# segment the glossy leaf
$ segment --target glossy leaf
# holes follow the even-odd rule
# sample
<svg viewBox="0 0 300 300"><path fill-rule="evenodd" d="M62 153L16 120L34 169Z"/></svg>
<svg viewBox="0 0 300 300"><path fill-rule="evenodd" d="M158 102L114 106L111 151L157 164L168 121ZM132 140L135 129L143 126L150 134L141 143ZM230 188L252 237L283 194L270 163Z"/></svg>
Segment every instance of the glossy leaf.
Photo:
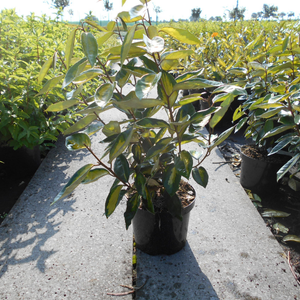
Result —
<svg viewBox="0 0 300 300"><path fill-rule="evenodd" d="M181 98L178 102L179 105L184 105L195 102L195 101L199 101L199 100L203 99L202 96L202 94L191 94L186 96L185 96Z"/></svg>
<svg viewBox="0 0 300 300"><path fill-rule="evenodd" d="M79 103L79 101L78 99L74 99L72 100L63 101L56 103L55 103L49 106L46 110L46 111L51 112L56 112L61 111L65 109L69 108Z"/></svg>
<svg viewBox="0 0 300 300"><path fill-rule="evenodd" d="M84 69L86 65L87 61L86 57L76 62L73 66L69 68L64 80L63 84L62 85L62 89L63 89L69 85Z"/></svg>
<svg viewBox="0 0 300 300"><path fill-rule="evenodd" d="M172 139L171 137L167 137L169 138L164 138L157 142L156 145L155 145L148 150L147 154L145 159L148 160L153 157L159 154L160 153L171 143Z"/></svg>
<svg viewBox="0 0 300 300"><path fill-rule="evenodd" d="M300 153L298 153L292 158L278 170L277 175L277 181L278 181L293 167L300 159Z"/></svg>
<svg viewBox="0 0 300 300"><path fill-rule="evenodd" d="M128 229L131 224L132 219L134 218L135 214L138 209L140 202L140 197L138 193L134 193L127 202L127 205L126 210L124 214L125 219L126 229Z"/></svg>
<svg viewBox="0 0 300 300"><path fill-rule="evenodd" d="M155 53L160 52L164 49L164 39L159 36L156 36L151 39L149 39L144 33L143 38L143 39L146 45L147 51L147 52L151 54Z"/></svg>
<svg viewBox="0 0 300 300"><path fill-rule="evenodd" d="M280 125L282 126L278 126L267 132L263 137L265 139L283 132L293 128L293 126Z"/></svg>
<svg viewBox="0 0 300 300"><path fill-rule="evenodd" d="M193 160L191 154L187 151L184 150L180 152L179 157L176 158L175 163L175 167L177 171L180 175L185 177L185 178L189 179L193 164Z"/></svg>
<svg viewBox="0 0 300 300"><path fill-rule="evenodd" d="M88 32L89 33L83 32L81 35L81 42L83 51L89 62L92 68L95 65L97 56L98 54L98 46L96 38L94 37L92 33Z"/></svg>
<svg viewBox="0 0 300 300"><path fill-rule="evenodd" d="M82 84L89 81L90 80L94 78L102 75L103 73L104 72L100 69L90 69L88 70L83 72L74 78L73 83L76 84Z"/></svg>
<svg viewBox="0 0 300 300"><path fill-rule="evenodd" d="M82 149L86 149L86 146L90 147L91 145L91 141L88 135L84 133L76 133L72 135L67 137L66 136L65 144L66 148L71 151L79 150Z"/></svg>
<svg viewBox="0 0 300 300"><path fill-rule="evenodd" d="M109 157L110 162L121 154L128 146L131 140L131 138L133 133L133 129L132 127L119 134L113 144L110 150Z"/></svg>
<svg viewBox="0 0 300 300"><path fill-rule="evenodd" d="M114 212L116 208L127 191L121 189L124 187L120 185L115 185L117 186L112 187L106 200L105 207L105 214L107 218Z"/></svg>
<svg viewBox="0 0 300 300"><path fill-rule="evenodd" d="M100 178L107 175L110 175L109 171L105 170L107 169L99 168L95 168L97 169L90 170L87 174L85 178L82 182L82 184L88 184L96 181Z"/></svg>
<svg viewBox="0 0 300 300"><path fill-rule="evenodd" d="M61 76L57 76L47 81L46 83L36 96L43 95L41 94L47 93L52 89L63 79L64 75L59 75Z"/></svg>
<svg viewBox="0 0 300 300"><path fill-rule="evenodd" d="M222 85L223 85L223 83L209 80L198 78L191 78L193 79L186 80L175 84L173 91L184 90L193 89L197 89L213 87L218 87Z"/></svg>
<svg viewBox="0 0 300 300"><path fill-rule="evenodd" d="M86 19L84 19L84 22L88 24L101 31L106 31L104 32L108 31L103 27L99 25L99 24L92 20Z"/></svg>
<svg viewBox="0 0 300 300"><path fill-rule="evenodd" d="M199 44L201 44L200 43L199 39L188 31L184 29L180 29L169 27L164 27L159 30L160 31L162 31L166 33L176 39L183 43L192 44L192 45Z"/></svg>
<svg viewBox="0 0 300 300"><path fill-rule="evenodd" d="M69 35L66 43L65 52L65 59L66 69L68 70L70 65L73 54L74 48L75 39L77 28L74 28Z"/></svg>
<svg viewBox="0 0 300 300"><path fill-rule="evenodd" d="M94 115L87 115L81 119L73 125L64 131L63 135L68 135L81 130L88 126L89 125L98 118Z"/></svg>
<svg viewBox="0 0 300 300"><path fill-rule="evenodd" d="M38 78L38 83L41 83L44 78L46 75L48 71L52 65L53 61L53 57L50 57L43 65L39 73Z"/></svg>
<svg viewBox="0 0 300 300"><path fill-rule="evenodd" d="M290 214L285 212L280 211L271 209L265 209L261 214L262 217L286 217L290 216Z"/></svg>
<svg viewBox="0 0 300 300"><path fill-rule="evenodd" d="M112 98L114 89L114 85L110 83L103 83L96 91L95 96L95 100L96 104L100 107L105 107L105 106L110 99Z"/></svg>
<svg viewBox="0 0 300 300"><path fill-rule="evenodd" d="M283 237L282 241L285 242L289 242L293 241L291 242L296 242L300 243L300 237L296 235L288 235L284 237Z"/></svg>
<svg viewBox="0 0 300 300"><path fill-rule="evenodd" d="M173 163L172 165L169 165L163 175L162 181L165 188L168 194L171 196L175 195L175 194L178 190L181 178L180 174L177 171Z"/></svg>
<svg viewBox="0 0 300 300"><path fill-rule="evenodd" d="M64 198L73 192L76 187L84 180L87 174L91 169L93 166L93 164L88 164L78 170L71 178L69 181L60 192L54 199L54 201L50 204L52 205L59 200L63 199Z"/></svg>
<svg viewBox="0 0 300 300"><path fill-rule="evenodd" d="M120 125L118 121L110 121L109 123L105 124L102 131L107 137L122 133L121 132L121 130Z"/></svg>
<svg viewBox="0 0 300 300"><path fill-rule="evenodd" d="M165 121L160 119L150 118L144 118L137 122L136 123L137 125L142 127L149 128L169 128L169 124Z"/></svg>
<svg viewBox="0 0 300 300"><path fill-rule="evenodd" d="M114 165L114 171L118 177L120 179L124 182L128 182L129 177L130 173L129 166L128 162L126 158L123 154L120 154L116 159Z"/></svg>
<svg viewBox="0 0 300 300"><path fill-rule="evenodd" d="M115 33L112 31L107 31L109 32L104 32L99 35L101 36L97 38L97 43L100 47L101 46Z"/></svg>
<svg viewBox="0 0 300 300"><path fill-rule="evenodd" d="M200 168L195 168L192 170L192 174L193 178L197 183L205 188L207 187L209 177L207 172L204 167L198 167Z"/></svg>
<svg viewBox="0 0 300 300"><path fill-rule="evenodd" d="M293 139L293 137L289 137L281 141L274 147L272 149L268 155L271 155L276 153L288 145Z"/></svg>
<svg viewBox="0 0 300 300"><path fill-rule="evenodd" d="M210 151L217 146L227 139L231 134L234 130L235 126L233 126L229 128L220 134L218 138L214 141L212 145L209 147Z"/></svg>
<svg viewBox="0 0 300 300"><path fill-rule="evenodd" d="M145 199L147 198L146 189L146 179L142 173L138 172L136 175L135 182L135 186L139 195L140 195Z"/></svg>
<svg viewBox="0 0 300 300"><path fill-rule="evenodd" d="M154 88L154 87L160 79L161 77L161 73L157 73L159 74L148 74L144 76L137 82L135 91L136 93L136 95L140 100L146 96L150 91L150 90Z"/></svg>
<svg viewBox="0 0 300 300"><path fill-rule="evenodd" d="M128 55L132 42L136 28L136 25L133 25L130 29L126 35L121 48L121 66L122 66L124 62Z"/></svg>

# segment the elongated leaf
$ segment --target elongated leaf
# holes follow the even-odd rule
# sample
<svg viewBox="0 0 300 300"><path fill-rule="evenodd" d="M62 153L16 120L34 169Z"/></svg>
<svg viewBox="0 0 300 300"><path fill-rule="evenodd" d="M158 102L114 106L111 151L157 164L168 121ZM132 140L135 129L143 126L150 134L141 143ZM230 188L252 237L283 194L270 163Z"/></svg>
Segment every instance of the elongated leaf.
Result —
<svg viewBox="0 0 300 300"><path fill-rule="evenodd" d="M271 155L276 153L288 145L293 139L293 137L289 137L281 141L274 147L272 149L268 155Z"/></svg>
<svg viewBox="0 0 300 300"><path fill-rule="evenodd" d="M238 86L232 85L226 85L216 88L213 92L213 93L217 93L221 92L230 93L233 95L247 95L247 91L245 89Z"/></svg>
<svg viewBox="0 0 300 300"><path fill-rule="evenodd" d="M110 21L107 25L107 30L112 32L114 30L116 23L115 21Z"/></svg>
<svg viewBox="0 0 300 300"><path fill-rule="evenodd" d="M184 29L179 29L171 27L164 27L159 30L160 32L162 31L166 33L176 39L183 43L192 44L200 44L200 43L199 39L188 31Z"/></svg>
<svg viewBox="0 0 300 300"><path fill-rule="evenodd" d="M207 109L196 112L192 117L190 121L192 122L190 123L196 124L202 121L205 117L214 113L220 109L219 107L213 107L213 106Z"/></svg>
<svg viewBox="0 0 300 300"><path fill-rule="evenodd" d="M290 214L285 212L280 211L271 209L265 209L261 214L262 217L286 217L290 216Z"/></svg>
<svg viewBox="0 0 300 300"><path fill-rule="evenodd" d="M183 150L182 152L181 150L179 157L176 158L175 163L175 167L177 171L180 175L185 177L185 178L189 179L193 164L193 160L191 154L187 151Z"/></svg>
<svg viewBox="0 0 300 300"><path fill-rule="evenodd" d="M105 32L101 33L100 37L97 38L97 43L100 47L101 46L115 33L112 31L107 31L109 32Z"/></svg>
<svg viewBox="0 0 300 300"><path fill-rule="evenodd" d="M287 36L284 40L282 44L282 51L284 52L287 48L289 41L289 36Z"/></svg>
<svg viewBox="0 0 300 300"><path fill-rule="evenodd" d="M162 180L164 186L167 192L170 196L173 196L178 190L180 182L181 177L179 173L177 171L173 163L167 167L166 172L164 172Z"/></svg>
<svg viewBox="0 0 300 300"><path fill-rule="evenodd" d="M120 179L124 182L128 182L129 177L130 173L129 166L128 162L126 158L123 154L120 154L116 159L114 165L114 171L118 177Z"/></svg>
<svg viewBox="0 0 300 300"><path fill-rule="evenodd" d="M95 101L98 106L103 108L111 98L112 98L114 89L114 85L109 83L104 83L96 90L95 97Z"/></svg>
<svg viewBox="0 0 300 300"><path fill-rule="evenodd" d="M126 35L121 48L121 66L122 66L124 62L127 57L128 54L131 47L132 42L136 28L137 25L133 25L130 29Z"/></svg>
<svg viewBox="0 0 300 300"><path fill-rule="evenodd" d="M95 168L97 169L90 170L87 174L85 178L82 182L82 184L88 184L96 181L100 178L107 175L110 175L109 171L105 170L107 169L99 168Z"/></svg>
<svg viewBox="0 0 300 300"><path fill-rule="evenodd" d="M133 129L132 127L119 134L115 141L114 142L110 150L109 156L110 162L121 154L128 146L131 140L131 138L133 133Z"/></svg>
<svg viewBox="0 0 300 300"><path fill-rule="evenodd" d="M131 74L137 77L141 77L152 72L154 73L153 71L147 68L131 66L127 64L128 65L123 65L123 69L127 71Z"/></svg>
<svg viewBox="0 0 300 300"><path fill-rule="evenodd" d="M176 82L179 83L185 81L189 79L191 79L199 75L203 72L204 69L202 69L195 71L191 71L183 74L179 76L176 78Z"/></svg>
<svg viewBox="0 0 300 300"><path fill-rule="evenodd" d="M83 32L81 35L81 42L84 54L85 54L92 68L95 65L97 56L98 54L98 46L96 38L94 37L92 33L88 32L89 33Z"/></svg>
<svg viewBox="0 0 300 300"><path fill-rule="evenodd" d="M278 181L293 167L300 159L300 153L297 153L294 157L290 159L287 163L280 168L277 173L277 181Z"/></svg>
<svg viewBox="0 0 300 300"><path fill-rule="evenodd" d="M139 195L140 195L145 199L147 198L146 189L146 179L143 174L139 172L140 173L137 173L135 180L135 186Z"/></svg>
<svg viewBox="0 0 300 300"><path fill-rule="evenodd" d="M85 19L84 22L88 24L101 31L106 31L104 32L108 31L103 27L98 24L94 21L93 20Z"/></svg>
<svg viewBox="0 0 300 300"><path fill-rule="evenodd" d="M190 55L192 55L194 53L193 50L177 50L179 51L167 52L162 55L162 59L179 59L183 59Z"/></svg>
<svg viewBox="0 0 300 300"><path fill-rule="evenodd" d="M117 186L112 187L108 196L106 200L105 207L105 214L107 218L113 213L120 202L121 198L122 199L126 192L125 190L122 190L123 186L119 185L115 185Z"/></svg>
<svg viewBox="0 0 300 300"><path fill-rule="evenodd" d="M79 101L78 99L74 99L72 100L63 101L56 103L55 103L49 106L46 110L46 111L51 112L56 112L61 111L68 108L73 106L79 103Z"/></svg>
<svg viewBox="0 0 300 300"><path fill-rule="evenodd" d="M235 126L233 126L229 128L219 135L219 136L210 147L209 146L210 151L217 146L227 139L231 134L234 130Z"/></svg>
<svg viewBox="0 0 300 300"><path fill-rule="evenodd" d="M70 65L73 54L75 38L77 29L76 27L75 29L73 29L69 35L66 43L65 52L65 59L66 69L68 70Z"/></svg>
<svg viewBox="0 0 300 300"><path fill-rule="evenodd" d="M198 78L197 78L186 80L175 84L173 91L183 90L192 89L197 89L213 87L217 87L223 85L223 83L209 80Z"/></svg>
<svg viewBox="0 0 300 300"><path fill-rule="evenodd" d="M45 85L43 87L35 97L41 95L45 93L47 93L53 88L63 79L64 75L59 75L61 76L57 76L47 81Z"/></svg>
<svg viewBox="0 0 300 300"><path fill-rule="evenodd" d="M204 167L198 167L200 168L195 168L192 170L192 174L193 178L197 183L205 188L207 188L206 187L208 183L209 177L207 172Z"/></svg>
<svg viewBox="0 0 300 300"><path fill-rule="evenodd" d="M199 100L203 99L202 96L202 94L191 94L186 96L185 96L181 98L178 102L178 104L183 105L185 105Z"/></svg>
<svg viewBox="0 0 300 300"><path fill-rule="evenodd" d="M122 109L129 110L133 108L137 109L141 109L154 107L157 106L161 106L164 104L161 100L157 99L144 99L140 100L136 97L133 98L129 100L120 101L116 101L112 100L112 102L114 105L115 106Z"/></svg>
<svg viewBox="0 0 300 300"><path fill-rule="evenodd" d="M77 62L70 68L69 69L65 77L64 81L62 85L62 89L63 89L69 85L83 70L86 65L87 61L87 60L85 57Z"/></svg>
<svg viewBox="0 0 300 300"><path fill-rule="evenodd" d="M157 73L159 74L148 74L144 76L137 82L135 91L136 93L136 95L140 100L146 96L150 91L150 90L154 88L154 87L160 79L161 77L161 73Z"/></svg>
<svg viewBox="0 0 300 300"><path fill-rule="evenodd" d="M293 128L293 126L280 125L282 126L278 126L267 132L263 137L264 139L278 134Z"/></svg>
<svg viewBox="0 0 300 300"><path fill-rule="evenodd" d="M138 208L140 203L140 197L138 193L134 193L131 197L127 202L127 206L126 210L124 214L126 226L126 229L128 229L131 223L132 219L133 219Z"/></svg>
<svg viewBox="0 0 300 300"><path fill-rule="evenodd" d="M300 243L300 237L296 235L288 235L284 237L283 237L282 241L284 242L293 241L291 242L296 242Z"/></svg>
<svg viewBox="0 0 300 300"><path fill-rule="evenodd" d="M60 192L54 199L54 201L50 204L52 205L59 200L63 199L64 198L73 192L76 187L85 179L86 175L91 169L93 166L93 164L88 164L78 170L71 178L69 181Z"/></svg>
<svg viewBox="0 0 300 300"><path fill-rule="evenodd" d="M45 77L53 62L53 57L50 57L43 65L39 73L38 78L38 83L41 83L44 78Z"/></svg>
<svg viewBox="0 0 300 300"><path fill-rule="evenodd" d="M157 144L150 148L148 151L145 159L147 160L159 154L160 153L171 143L172 139L171 137L167 138L164 138L157 142Z"/></svg>
<svg viewBox="0 0 300 300"><path fill-rule="evenodd" d="M88 135L84 133L76 133L72 135L67 137L65 141L65 145L68 150L73 151L83 149L85 149L87 145L89 148L91 145L91 141Z"/></svg>
<svg viewBox="0 0 300 300"><path fill-rule="evenodd" d="M100 69L90 69L86 71L85 71L80 74L75 78L74 77L73 83L76 84L82 84L94 78L102 75L103 73L104 72Z"/></svg>
<svg viewBox="0 0 300 300"><path fill-rule="evenodd" d="M146 7L142 5L138 5L134 6L134 7L130 9L129 14L131 19L133 19L139 16L142 17L144 17L144 15L146 12Z"/></svg>
<svg viewBox="0 0 300 300"><path fill-rule="evenodd" d="M97 119L97 116L93 115L87 115L81 119L76 123L64 131L63 135L68 135L81 130L88 126L89 125L95 120Z"/></svg>
<svg viewBox="0 0 300 300"><path fill-rule="evenodd" d="M151 118L144 118L137 122L136 123L137 125L142 127L149 128L169 128L169 124L163 120L159 119Z"/></svg>

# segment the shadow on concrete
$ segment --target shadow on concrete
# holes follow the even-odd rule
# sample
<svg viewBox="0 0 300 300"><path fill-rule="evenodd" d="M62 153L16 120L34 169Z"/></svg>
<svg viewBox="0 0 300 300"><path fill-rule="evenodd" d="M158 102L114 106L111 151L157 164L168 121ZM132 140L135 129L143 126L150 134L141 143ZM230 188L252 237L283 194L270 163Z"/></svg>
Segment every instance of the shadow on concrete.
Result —
<svg viewBox="0 0 300 300"><path fill-rule="evenodd" d="M76 199L72 198L72 200L67 199L61 202L59 206L49 206L61 188L62 184L68 182L69 176L65 174L69 166L71 161L80 160L86 155L84 151L73 153L69 152L64 146L64 141L62 137L57 143L57 147L51 150L14 206L0 227L0 278L5 274L9 267L29 263L37 268L40 272L44 273L45 269L45 261L57 251L49 249L49 245L45 247L46 242L58 232L64 215L70 212L74 211L73 205Z"/></svg>
<svg viewBox="0 0 300 300"><path fill-rule="evenodd" d="M140 286L146 282L145 286L141 289L137 291L137 299L140 300L144 299L159 300L176 299L180 300L185 299L218 300L219 299L212 285L205 274L202 271L195 257L191 248L187 242L183 250L173 255L168 256L164 255L154 256L149 255L137 250L137 286Z"/></svg>

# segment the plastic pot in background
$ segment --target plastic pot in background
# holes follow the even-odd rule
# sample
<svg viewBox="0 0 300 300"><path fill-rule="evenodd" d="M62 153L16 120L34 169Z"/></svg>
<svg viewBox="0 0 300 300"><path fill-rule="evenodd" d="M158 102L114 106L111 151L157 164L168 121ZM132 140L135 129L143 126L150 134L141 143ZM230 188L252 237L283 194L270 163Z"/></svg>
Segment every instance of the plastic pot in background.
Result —
<svg viewBox="0 0 300 300"><path fill-rule="evenodd" d="M283 165L282 160L279 159L278 162L268 162L267 160L259 159L248 156L244 153L242 147L241 152L241 160L242 158L240 177L240 182L243 187L250 190L254 193L260 195L265 195L273 193L278 191L279 185L277 181L277 172L281 167Z"/></svg>
<svg viewBox="0 0 300 300"><path fill-rule="evenodd" d="M181 250L185 245L187 236L190 212L195 204L195 198L192 203L182 209L182 221L167 212L158 212L153 214L146 210L139 208L133 220L133 229L137 248L146 253L152 255L166 254L169 255L173 254Z"/></svg>

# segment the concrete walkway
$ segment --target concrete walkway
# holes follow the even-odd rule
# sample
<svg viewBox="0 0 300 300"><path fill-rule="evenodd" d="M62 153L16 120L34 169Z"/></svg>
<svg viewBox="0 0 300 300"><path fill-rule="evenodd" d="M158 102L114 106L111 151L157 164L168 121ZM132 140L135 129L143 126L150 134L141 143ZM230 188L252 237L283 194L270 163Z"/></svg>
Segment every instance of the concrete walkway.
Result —
<svg viewBox="0 0 300 300"><path fill-rule="evenodd" d="M86 151L70 152L65 149L63 140L59 140L56 149L51 150L20 198L0 228L0 299L18 300L63 299L99 299L113 299L106 292L119 292L128 291L119 284L132 285L132 230L126 231L123 215L126 206L122 203L107 221L104 215L104 205L111 181L109 177L90 185L80 185L69 198L50 207L51 202L61 187L61 182L66 183L76 170L87 163L95 162ZM233 299L258 299L267 300L300 299L300 291L286 261L281 255L283 251L248 198L228 165L211 164L222 161L221 153L216 149L204 164L210 176L209 186L205 189L192 182L197 194L196 206L191 213L187 246L180 252L171 256L150 256L137 251L138 279L138 287L148 279L146 284L137 294L137 300L194 299L200 300ZM105 146L95 142L96 152L100 153ZM113 112L105 114L106 120L110 120ZM130 294L121 299L132 299Z"/></svg>

